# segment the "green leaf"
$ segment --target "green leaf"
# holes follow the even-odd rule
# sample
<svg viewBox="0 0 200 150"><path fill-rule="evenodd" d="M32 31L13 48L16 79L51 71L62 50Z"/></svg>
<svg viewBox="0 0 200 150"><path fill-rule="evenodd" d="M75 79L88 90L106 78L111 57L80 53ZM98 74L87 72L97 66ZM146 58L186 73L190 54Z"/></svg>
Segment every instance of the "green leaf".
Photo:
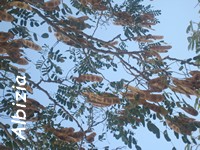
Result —
<svg viewBox="0 0 200 150"><path fill-rule="evenodd" d="M140 146L136 145L135 144L135 148L138 150L142 150Z"/></svg>
<svg viewBox="0 0 200 150"><path fill-rule="evenodd" d="M35 26L38 27L39 25L39 23L35 22Z"/></svg>
<svg viewBox="0 0 200 150"><path fill-rule="evenodd" d="M195 139L193 138L191 138L193 142L193 143L197 145L197 143Z"/></svg>
<svg viewBox="0 0 200 150"><path fill-rule="evenodd" d="M132 138L132 142L135 146L137 143L137 142L135 138L133 136Z"/></svg>
<svg viewBox="0 0 200 150"><path fill-rule="evenodd" d="M184 67L182 65L179 69L179 71L183 70Z"/></svg>
<svg viewBox="0 0 200 150"><path fill-rule="evenodd" d="M37 41L38 41L37 34L35 33L33 33L34 40Z"/></svg>
<svg viewBox="0 0 200 150"><path fill-rule="evenodd" d="M174 135L175 135L178 140L179 138L179 134L175 132L174 131Z"/></svg>
<svg viewBox="0 0 200 150"><path fill-rule="evenodd" d="M176 150L175 146L174 148L173 146L172 150Z"/></svg>
<svg viewBox="0 0 200 150"><path fill-rule="evenodd" d="M3 84L1 82L0 84L0 89L4 89L5 88Z"/></svg>
<svg viewBox="0 0 200 150"><path fill-rule="evenodd" d="M164 136L166 140L166 141L170 142L171 140L168 135L167 131L165 129L164 134Z"/></svg>
<svg viewBox="0 0 200 150"><path fill-rule="evenodd" d="M183 142L187 144L191 144L191 143L188 139L186 135L183 135L182 138Z"/></svg>
<svg viewBox="0 0 200 150"><path fill-rule="evenodd" d="M154 132L152 133L156 134L156 137L159 138L160 138L160 132L157 126L156 127L153 123L152 124L150 120L147 124L147 129L148 127L149 131Z"/></svg>
<svg viewBox="0 0 200 150"><path fill-rule="evenodd" d="M40 36L43 38L48 38L49 36L49 34L48 33L44 33Z"/></svg>
<svg viewBox="0 0 200 150"><path fill-rule="evenodd" d="M34 27L34 24L31 20L30 25L32 27Z"/></svg>
<svg viewBox="0 0 200 150"><path fill-rule="evenodd" d="M14 124L13 123L12 128L17 128L18 126L18 124Z"/></svg>

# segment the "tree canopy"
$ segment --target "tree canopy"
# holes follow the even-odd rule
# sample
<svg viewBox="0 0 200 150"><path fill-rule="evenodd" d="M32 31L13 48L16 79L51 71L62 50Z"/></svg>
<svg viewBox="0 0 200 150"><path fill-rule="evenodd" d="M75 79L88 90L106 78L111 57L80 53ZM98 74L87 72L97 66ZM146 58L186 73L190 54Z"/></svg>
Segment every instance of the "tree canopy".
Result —
<svg viewBox="0 0 200 150"><path fill-rule="evenodd" d="M125 146L139 150L143 147L137 143L142 139L135 139L135 131L141 127L145 127L159 139L162 135L167 142L173 142L168 132L174 132L174 136L185 143L187 149L198 148L200 141L200 120L198 120L200 105L200 86L199 23L190 22L186 32L191 34L188 38L189 44L188 48L195 50L196 54L193 58L181 59L169 56L168 51L173 47L164 40L164 35L155 35L154 26L159 23L157 16L161 15L161 10L153 10L149 0L149 5L144 5L143 0L126 0L119 2L112 0L72 0L68 1L54 0L47 1L41 0L0 0L0 7L0 86L0 115L1 119L0 126L0 149L55 149L59 150L66 149L78 150L91 149L101 149L95 144L97 140L102 143L107 140L106 134L110 134L117 140L121 140ZM172 66L176 63L180 66L178 70ZM108 145L102 144L104 150L109 149ZM172 150L176 149L172 143Z"/></svg>

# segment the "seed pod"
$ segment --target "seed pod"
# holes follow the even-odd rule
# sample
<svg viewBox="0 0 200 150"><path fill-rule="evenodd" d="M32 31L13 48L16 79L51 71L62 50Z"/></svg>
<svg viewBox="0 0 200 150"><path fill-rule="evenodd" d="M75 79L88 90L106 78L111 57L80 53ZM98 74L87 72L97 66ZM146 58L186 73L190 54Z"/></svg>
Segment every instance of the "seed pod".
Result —
<svg viewBox="0 0 200 150"><path fill-rule="evenodd" d="M169 52L167 51L173 47L171 46L152 46L151 45L150 50L159 52L163 53L161 52Z"/></svg>
<svg viewBox="0 0 200 150"><path fill-rule="evenodd" d="M160 94L146 94L145 97L145 99L153 102L160 102L164 100L164 96Z"/></svg>
<svg viewBox="0 0 200 150"><path fill-rule="evenodd" d="M24 58L20 58L16 60L18 61L14 62L21 65L27 65L28 63L28 61Z"/></svg>
<svg viewBox="0 0 200 150"><path fill-rule="evenodd" d="M166 119L166 121L167 125L177 133L181 133L180 130L181 129L170 121Z"/></svg>
<svg viewBox="0 0 200 150"><path fill-rule="evenodd" d="M90 143L92 143L94 140L95 135L96 137L96 133L94 132L90 134L91 135L86 136L86 140Z"/></svg>
<svg viewBox="0 0 200 150"><path fill-rule="evenodd" d="M61 128L60 131L65 134L70 136L74 133L75 129L71 127L67 128Z"/></svg>
<svg viewBox="0 0 200 150"><path fill-rule="evenodd" d="M60 0L51 0L49 1L44 3L44 8L50 11L55 10L55 8L59 6L60 4Z"/></svg>
<svg viewBox="0 0 200 150"><path fill-rule="evenodd" d="M75 132L70 136L72 137L76 139L82 140L80 139L86 134L84 132L80 131L76 132Z"/></svg>
<svg viewBox="0 0 200 150"><path fill-rule="evenodd" d="M70 38L58 32L54 32L56 33L54 34L57 39L57 40L65 42L65 43L70 42Z"/></svg>
<svg viewBox="0 0 200 150"><path fill-rule="evenodd" d="M144 105L144 107L146 107L152 110L157 113L162 114L160 115L166 116L168 113L168 111L164 108L161 106L157 106L157 105L146 102L142 105Z"/></svg>
<svg viewBox="0 0 200 150"><path fill-rule="evenodd" d="M166 76L162 76L160 77L159 77L152 79L148 81L149 90L151 90L155 92L162 92L162 90L166 89L168 86L168 82Z"/></svg>
<svg viewBox="0 0 200 150"><path fill-rule="evenodd" d="M13 6L23 9L32 11L32 7L29 5L23 2L18 1L14 1L10 3L9 2L9 6Z"/></svg>
<svg viewBox="0 0 200 150"><path fill-rule="evenodd" d="M13 34L9 32L0 32L0 42L6 42L11 38L13 38Z"/></svg>
<svg viewBox="0 0 200 150"><path fill-rule="evenodd" d="M4 21L11 22L14 20L14 17L11 15L4 11L1 11L0 9L0 20Z"/></svg>
<svg viewBox="0 0 200 150"><path fill-rule="evenodd" d="M101 107L112 106L110 105L116 104L120 102L119 98L116 96L108 97L110 96L104 96L102 93L102 95L91 93L93 92L83 92L83 95L87 97L88 98L88 102L92 103L94 106Z"/></svg>
<svg viewBox="0 0 200 150"><path fill-rule="evenodd" d="M195 108L188 106L190 107L181 107L183 110L191 115L196 116L198 115L198 111L194 109Z"/></svg>
<svg viewBox="0 0 200 150"><path fill-rule="evenodd" d="M39 51L42 49L40 46L31 41L27 40L21 39L23 44L28 47L34 50Z"/></svg>
<svg viewBox="0 0 200 150"><path fill-rule="evenodd" d="M125 93L121 93L123 96L124 97L130 101L132 103L138 105L143 104L145 102L145 98L144 95L143 95L136 93L131 92L127 92Z"/></svg>
<svg viewBox="0 0 200 150"><path fill-rule="evenodd" d="M103 78L99 76L90 74L84 74L86 75L81 75L78 77L73 78L78 82L82 82L89 81L94 82L94 81L98 82L102 82Z"/></svg>
<svg viewBox="0 0 200 150"><path fill-rule="evenodd" d="M26 105L32 105L36 107L37 109L41 108L39 109L45 109L45 107L37 101L31 98L26 98Z"/></svg>

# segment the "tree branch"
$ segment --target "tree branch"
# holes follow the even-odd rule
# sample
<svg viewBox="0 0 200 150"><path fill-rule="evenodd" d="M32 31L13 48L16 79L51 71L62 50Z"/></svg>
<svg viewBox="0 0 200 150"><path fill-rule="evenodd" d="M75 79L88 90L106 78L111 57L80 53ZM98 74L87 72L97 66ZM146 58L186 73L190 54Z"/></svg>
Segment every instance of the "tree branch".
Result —
<svg viewBox="0 0 200 150"><path fill-rule="evenodd" d="M15 139L8 131L6 127L3 123L0 122L0 128L2 128L5 132L8 137L13 141L21 148L25 147Z"/></svg>

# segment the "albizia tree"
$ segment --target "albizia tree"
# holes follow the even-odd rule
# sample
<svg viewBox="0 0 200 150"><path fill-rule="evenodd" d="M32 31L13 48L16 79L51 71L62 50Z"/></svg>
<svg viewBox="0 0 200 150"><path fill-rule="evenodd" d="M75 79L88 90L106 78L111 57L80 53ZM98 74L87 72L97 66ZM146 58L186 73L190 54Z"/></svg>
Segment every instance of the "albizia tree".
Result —
<svg viewBox="0 0 200 150"><path fill-rule="evenodd" d="M106 141L106 132L110 132L114 138L121 141L130 148L134 147L139 150L142 148L137 144L140 139L135 139L134 131L142 126L147 127L149 131L157 137L164 136L167 142L171 140L167 132L174 132L175 136L184 142L193 145L198 144L196 131L200 126L200 122L195 119L198 115L200 91L200 76L199 65L196 57L184 60L167 56L167 51L173 47L165 43L163 35L154 35L153 26L160 22L155 18L162 13L158 10L152 10L151 5L144 6L141 0L127 0L117 3L112 0L73 0L67 1L53 0L45 2L41 0L23 0L19 1L9 0L0 0L0 13L1 26L0 37L0 86L1 90L0 105L1 120L6 118L13 121L0 121L1 148L6 149L81 149L91 149L98 148L93 141ZM168 126L162 131L154 122L160 122L160 126ZM96 131L99 126L105 126L101 134ZM179 69L172 67L174 63L179 65ZM110 32L110 37L103 35ZM111 28L116 28L116 34ZM35 94L41 92L41 97ZM119 80L114 79L115 74ZM33 61L37 58L37 63ZM16 116L20 120L15 120Z"/></svg>

